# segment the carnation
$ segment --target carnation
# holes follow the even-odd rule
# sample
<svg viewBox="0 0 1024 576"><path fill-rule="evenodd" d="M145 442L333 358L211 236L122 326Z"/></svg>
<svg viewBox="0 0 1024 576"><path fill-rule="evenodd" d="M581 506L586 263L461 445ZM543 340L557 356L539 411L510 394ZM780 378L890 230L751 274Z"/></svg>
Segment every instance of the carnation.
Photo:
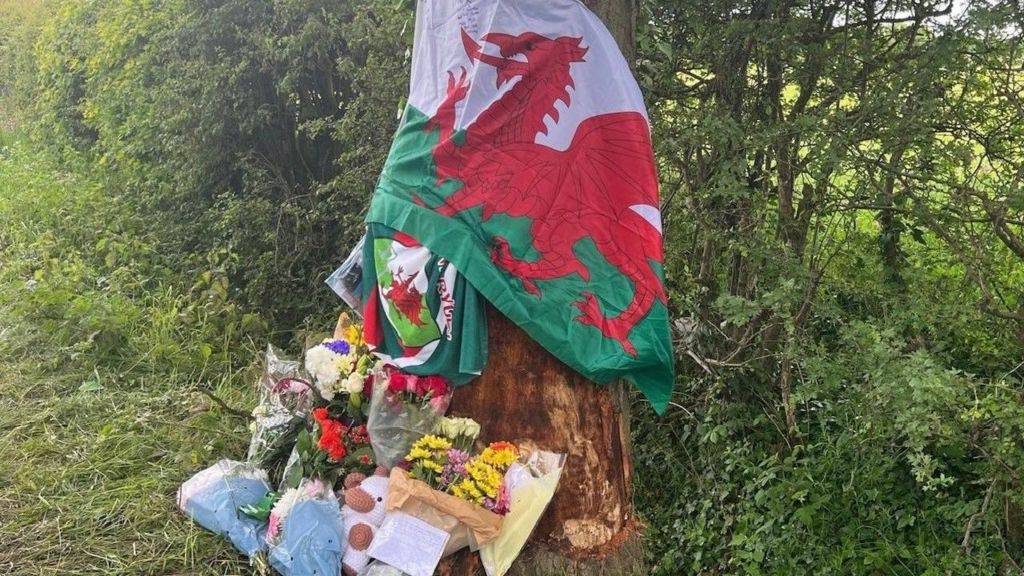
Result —
<svg viewBox="0 0 1024 576"><path fill-rule="evenodd" d="M270 514L267 532L267 541L274 545L280 541L283 523L297 502L322 496L328 489L327 485L317 479L312 479L303 482L299 487L288 489L275 504Z"/></svg>
<svg viewBox="0 0 1024 576"><path fill-rule="evenodd" d="M337 360L338 356L335 352L324 346L316 346L306 352L305 363L305 368L314 378L316 386L322 397L329 401L334 398L335 391L333 387L340 377L340 373Z"/></svg>

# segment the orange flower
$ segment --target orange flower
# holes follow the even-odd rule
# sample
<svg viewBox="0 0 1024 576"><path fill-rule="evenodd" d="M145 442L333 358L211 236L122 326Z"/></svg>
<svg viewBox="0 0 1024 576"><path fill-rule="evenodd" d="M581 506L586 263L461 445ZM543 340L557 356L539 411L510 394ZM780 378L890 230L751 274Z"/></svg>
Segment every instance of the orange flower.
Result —
<svg viewBox="0 0 1024 576"><path fill-rule="evenodd" d="M337 421L331 420L326 420L321 423L322 429L320 437L318 441L318 448L328 453L329 459L336 461L340 461L347 453L342 437L348 429Z"/></svg>

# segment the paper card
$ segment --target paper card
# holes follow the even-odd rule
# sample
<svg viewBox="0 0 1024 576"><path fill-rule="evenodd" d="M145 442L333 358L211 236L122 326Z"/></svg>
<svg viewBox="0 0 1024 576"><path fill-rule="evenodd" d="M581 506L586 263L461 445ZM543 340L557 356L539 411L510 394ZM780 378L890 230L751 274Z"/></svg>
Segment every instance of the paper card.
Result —
<svg viewBox="0 0 1024 576"><path fill-rule="evenodd" d="M389 512L381 526L376 532L368 552L370 556L401 570L411 576L432 576L441 558L449 538L448 533L410 515L400 512Z"/></svg>

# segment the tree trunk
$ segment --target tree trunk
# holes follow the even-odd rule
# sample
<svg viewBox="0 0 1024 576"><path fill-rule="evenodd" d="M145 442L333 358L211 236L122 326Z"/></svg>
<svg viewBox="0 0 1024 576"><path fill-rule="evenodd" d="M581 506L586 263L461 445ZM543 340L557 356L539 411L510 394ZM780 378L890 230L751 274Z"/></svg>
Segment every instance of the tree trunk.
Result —
<svg viewBox="0 0 1024 576"><path fill-rule="evenodd" d="M488 337L490 356L485 372L471 384L456 391L450 411L452 415L473 417L482 423L484 442L499 440L529 440L542 449L569 454L558 491L528 545L509 573L515 575L637 575L645 573L639 526L632 509L632 465L629 447L629 421L627 393L623 385L597 386L555 358L492 306L488 310ZM460 576L481 573L476 555L463 552L441 563L440 573Z"/></svg>
<svg viewBox="0 0 1024 576"><path fill-rule="evenodd" d="M627 388L621 383L605 386L594 385L552 355L490 305L488 309L489 362L482 375L455 395L450 411L453 415L473 417L482 423L482 440L529 440L542 449L568 454L559 488L526 548L511 569L511 576L638 575L646 573L641 538L641 527L634 514ZM604 21L626 58L632 64L636 8L635 0L587 0L586 5ZM477 555L464 551L442 561L438 573L457 576L483 573Z"/></svg>

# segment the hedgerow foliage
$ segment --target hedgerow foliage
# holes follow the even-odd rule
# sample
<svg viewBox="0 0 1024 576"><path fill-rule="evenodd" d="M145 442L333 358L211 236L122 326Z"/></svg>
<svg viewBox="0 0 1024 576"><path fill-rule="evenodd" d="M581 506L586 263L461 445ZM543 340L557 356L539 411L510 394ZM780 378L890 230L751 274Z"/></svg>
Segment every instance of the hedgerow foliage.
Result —
<svg viewBox="0 0 1024 576"><path fill-rule="evenodd" d="M649 559L657 574L1012 574L1024 560L1024 397L1020 361L1024 347L1024 115L1020 8L1016 3L726 2L660 0L642 3L635 69L648 100L661 177L668 276L679 370L678 388L668 415L656 418L637 397L634 422L637 504L647 526ZM0 329L0 352L67 376L60 386L130 390L166 378L162 392L181 404L172 387L212 380L228 396L265 339L294 344L338 308L322 281L355 241L406 91L412 12L390 0L69 0L1 7L0 56L0 132L0 315L13 329ZM154 448L169 485L202 454ZM167 569L208 568L201 560L163 557ZM20 531L36 508L26 500L10 513ZM193 420L176 404L174 416L210 428L217 419ZM33 565L44 566L50 552L39 551Z"/></svg>
<svg viewBox="0 0 1024 576"><path fill-rule="evenodd" d="M211 258L226 269L232 298L287 329L335 304L320 283L358 237L361 220L397 121L398 101L406 89L405 74L407 38L400 32L410 15L382 2L275 1L105 0L59 3L35 44L38 83L35 130L39 140L60 151L100 165L149 222L146 229L157 236L163 253L172 254L191 274Z"/></svg>

